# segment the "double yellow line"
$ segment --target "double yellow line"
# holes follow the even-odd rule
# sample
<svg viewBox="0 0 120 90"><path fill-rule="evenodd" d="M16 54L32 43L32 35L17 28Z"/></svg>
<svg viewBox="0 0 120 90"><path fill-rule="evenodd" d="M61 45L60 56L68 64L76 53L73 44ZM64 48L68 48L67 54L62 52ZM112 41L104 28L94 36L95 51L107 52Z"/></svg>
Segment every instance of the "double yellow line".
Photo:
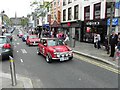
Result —
<svg viewBox="0 0 120 90"><path fill-rule="evenodd" d="M114 68L109 66L110 65L105 64L92 60L80 55L80 56L76 54L74 54L74 57L80 59L81 60L89 63L97 66L105 69L115 73L118 74L120 74L120 70Z"/></svg>

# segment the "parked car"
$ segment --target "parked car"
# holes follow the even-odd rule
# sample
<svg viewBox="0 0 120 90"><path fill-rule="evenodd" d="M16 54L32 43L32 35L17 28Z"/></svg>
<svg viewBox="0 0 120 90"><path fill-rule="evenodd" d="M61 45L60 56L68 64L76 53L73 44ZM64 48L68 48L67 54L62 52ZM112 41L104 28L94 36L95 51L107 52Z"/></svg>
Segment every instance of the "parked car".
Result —
<svg viewBox="0 0 120 90"><path fill-rule="evenodd" d="M63 40L55 38L41 38L40 43L38 45L37 51L38 55L42 55L41 54L46 57L46 61L49 63L50 63L54 60L64 61L67 60L72 60L73 56L73 54L72 49L68 46L63 44Z"/></svg>
<svg viewBox="0 0 120 90"><path fill-rule="evenodd" d="M13 38L11 33L4 33L3 36L5 36L10 39L11 42Z"/></svg>
<svg viewBox="0 0 120 90"><path fill-rule="evenodd" d="M37 36L38 35L28 35L27 37L26 44L30 46L31 45L39 45L37 44L41 41L40 40Z"/></svg>
<svg viewBox="0 0 120 90"><path fill-rule="evenodd" d="M8 59L10 55L11 56L13 57L13 45L11 41L10 42L10 38L9 40L6 36L0 36L0 54L2 57L2 61L4 59Z"/></svg>

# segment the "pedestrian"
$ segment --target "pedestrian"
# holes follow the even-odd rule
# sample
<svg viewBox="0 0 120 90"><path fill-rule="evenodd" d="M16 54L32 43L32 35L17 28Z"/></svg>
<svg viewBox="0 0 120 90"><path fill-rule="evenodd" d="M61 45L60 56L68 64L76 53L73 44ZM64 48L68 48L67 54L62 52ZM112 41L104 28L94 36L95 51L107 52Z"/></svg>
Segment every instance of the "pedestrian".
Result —
<svg viewBox="0 0 120 90"><path fill-rule="evenodd" d="M109 41L111 48L111 53L109 57L114 57L115 49L116 44L117 46L118 39L118 35L114 32L116 31L112 31L112 35L110 37L110 41L109 39L110 43Z"/></svg>
<svg viewBox="0 0 120 90"><path fill-rule="evenodd" d="M69 40L69 38L67 34L65 36L65 40L62 42L67 45Z"/></svg>
<svg viewBox="0 0 120 90"><path fill-rule="evenodd" d="M112 60L118 60L120 57L120 38L118 38L118 42L116 47L115 58Z"/></svg>
<svg viewBox="0 0 120 90"><path fill-rule="evenodd" d="M98 44L97 46L98 42L98 37L96 33L94 35L94 47L97 48Z"/></svg>
<svg viewBox="0 0 120 90"><path fill-rule="evenodd" d="M98 40L97 43L97 47L98 49L101 48L100 45L101 38L99 32L97 35Z"/></svg>
<svg viewBox="0 0 120 90"><path fill-rule="evenodd" d="M105 49L107 52L108 55L109 53L109 48L110 50L108 42L108 37L106 35L104 43Z"/></svg>

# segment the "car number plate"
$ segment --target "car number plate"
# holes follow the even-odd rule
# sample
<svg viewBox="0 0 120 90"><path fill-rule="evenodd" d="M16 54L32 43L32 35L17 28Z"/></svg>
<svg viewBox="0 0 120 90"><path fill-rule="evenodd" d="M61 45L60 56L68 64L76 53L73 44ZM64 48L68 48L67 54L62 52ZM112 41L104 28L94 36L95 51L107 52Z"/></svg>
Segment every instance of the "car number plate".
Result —
<svg viewBox="0 0 120 90"><path fill-rule="evenodd" d="M64 61L70 59L67 57L64 57L60 58L60 61Z"/></svg>

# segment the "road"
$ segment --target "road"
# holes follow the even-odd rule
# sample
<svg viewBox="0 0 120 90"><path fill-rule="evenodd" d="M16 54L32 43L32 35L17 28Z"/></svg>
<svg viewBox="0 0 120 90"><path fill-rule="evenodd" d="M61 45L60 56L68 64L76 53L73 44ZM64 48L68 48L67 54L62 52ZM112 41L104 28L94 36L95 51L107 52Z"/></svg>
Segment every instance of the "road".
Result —
<svg viewBox="0 0 120 90"><path fill-rule="evenodd" d="M31 78L33 84L35 88L117 88L118 86L118 74L105 69L89 63L74 57L72 61L60 62L54 62L50 64L49 64L46 62L44 57L42 56L37 55L37 47L29 47L24 43L26 42L22 42L22 40L17 37L17 31L15 31L14 34L14 45L15 43L14 50L14 57L16 68L16 73L24 76L27 77ZM2 68L3 72L8 73L10 73L9 68L9 61L3 61L2 66Z"/></svg>

